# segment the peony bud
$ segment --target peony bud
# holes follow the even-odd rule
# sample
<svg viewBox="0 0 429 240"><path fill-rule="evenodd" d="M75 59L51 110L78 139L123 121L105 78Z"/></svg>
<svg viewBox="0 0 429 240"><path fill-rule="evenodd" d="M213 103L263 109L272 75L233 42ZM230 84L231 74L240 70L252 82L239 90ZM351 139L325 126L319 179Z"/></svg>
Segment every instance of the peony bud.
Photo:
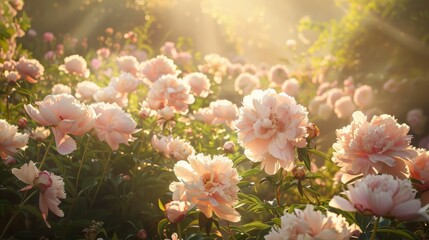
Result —
<svg viewBox="0 0 429 240"><path fill-rule="evenodd" d="M141 240L146 239L147 239L147 234L146 230L142 229L140 229L136 235L137 239Z"/></svg>
<svg viewBox="0 0 429 240"><path fill-rule="evenodd" d="M296 166L292 169L292 173L295 179L296 179L300 181L305 179L305 175L306 175L304 166L298 166L300 165Z"/></svg>
<svg viewBox="0 0 429 240"><path fill-rule="evenodd" d="M309 123L306 128L308 136L306 137L310 140L311 140L315 138L320 135L320 131L316 124L312 123Z"/></svg>
<svg viewBox="0 0 429 240"><path fill-rule="evenodd" d="M189 204L188 202L182 201L171 201L165 205L165 210L167 219L172 223L177 223L183 220L188 210Z"/></svg>
<svg viewBox="0 0 429 240"><path fill-rule="evenodd" d="M19 119L17 125L20 129L23 129L27 127L28 123L27 119L23 117Z"/></svg>
<svg viewBox="0 0 429 240"><path fill-rule="evenodd" d="M227 153L234 153L235 151L235 146L234 142L230 141L228 141L224 143L223 148L224 152Z"/></svg>

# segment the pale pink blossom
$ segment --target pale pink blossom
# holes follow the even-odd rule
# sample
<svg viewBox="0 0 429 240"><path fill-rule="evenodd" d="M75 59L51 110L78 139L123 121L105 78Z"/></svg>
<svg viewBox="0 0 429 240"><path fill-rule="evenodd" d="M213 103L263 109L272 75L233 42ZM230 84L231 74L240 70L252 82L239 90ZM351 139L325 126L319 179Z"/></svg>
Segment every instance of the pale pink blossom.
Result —
<svg viewBox="0 0 429 240"><path fill-rule="evenodd" d="M191 53L187 52L180 52L173 58L176 63L181 66L186 66L192 63L192 57Z"/></svg>
<svg viewBox="0 0 429 240"><path fill-rule="evenodd" d="M105 58L105 59L109 57L110 55L110 49L108 48L100 48L99 50L98 48L96 52L98 57L101 58Z"/></svg>
<svg viewBox="0 0 429 240"><path fill-rule="evenodd" d="M66 57L64 60L64 64L63 64L59 66L59 70L63 71L69 74L73 74L78 76L85 77L85 78L89 77L90 73L89 69L87 68L87 64L86 60L82 57L76 54Z"/></svg>
<svg viewBox="0 0 429 240"><path fill-rule="evenodd" d="M19 61L17 63L15 67L23 79L30 83L37 83L40 78L43 74L45 69L44 68L36 59L28 59L24 57L21 57Z"/></svg>
<svg viewBox="0 0 429 240"><path fill-rule="evenodd" d="M336 101L334 105L334 111L338 118L345 119L350 117L356 109L356 107L352 100L353 99L349 96L343 96Z"/></svg>
<svg viewBox="0 0 429 240"><path fill-rule="evenodd" d="M383 90L384 90L391 93L395 93L400 89L401 85L402 84L394 79L390 79L384 83L383 86Z"/></svg>
<svg viewBox="0 0 429 240"><path fill-rule="evenodd" d="M43 41L48 43L52 42L55 38L54 34L51 32L45 32L43 35Z"/></svg>
<svg viewBox="0 0 429 240"><path fill-rule="evenodd" d="M326 92L327 98L327 103L333 110L335 106L335 102L339 99L346 95L343 91L342 89L338 88L335 88L331 89Z"/></svg>
<svg viewBox="0 0 429 240"><path fill-rule="evenodd" d="M366 108L371 106L374 100L374 94L371 86L367 85L362 85L364 86L361 86L355 90L353 99L356 105L361 108Z"/></svg>
<svg viewBox="0 0 429 240"><path fill-rule="evenodd" d="M171 201L164 206L167 219L172 223L177 223L183 220L186 214L189 209L189 202L181 201Z"/></svg>
<svg viewBox="0 0 429 240"><path fill-rule="evenodd" d="M98 58L93 58L90 63L92 69L96 70L100 68L102 64L102 61Z"/></svg>
<svg viewBox="0 0 429 240"><path fill-rule="evenodd" d="M55 84L52 88L52 93L51 93L52 95L61 94L71 94L72 92L71 88L70 87L63 84Z"/></svg>
<svg viewBox="0 0 429 240"><path fill-rule="evenodd" d="M227 71L229 64L230 66L230 62L228 59L221 56L217 54L209 54L204 56L204 61L206 62L202 65L199 65L198 68L201 72L208 74L213 75L215 83L220 84L222 81L224 76L226 76Z"/></svg>
<svg viewBox="0 0 429 240"><path fill-rule="evenodd" d="M225 123L227 125L232 128L234 127L234 122L238 117L238 110L237 105L228 100L222 99L224 100L217 100L210 103L210 108L212 109L214 118L212 122L212 124L221 124Z"/></svg>
<svg viewBox="0 0 429 240"><path fill-rule="evenodd" d="M246 72L242 73L235 79L234 86L235 91L236 91L241 95L246 95L250 94L253 90L258 89L260 86L260 81L258 77L252 74Z"/></svg>
<svg viewBox="0 0 429 240"><path fill-rule="evenodd" d="M232 160L224 156L218 155L212 156L206 156L202 154L188 156L188 161L181 161L177 162L174 168L174 172L179 181L170 184L170 189L173 193L173 200L187 201L191 203L191 207L196 206L207 218L211 218L215 214L222 219L233 222L239 222L241 218L240 214L234 209L234 205L238 203L238 193L239 189L237 185L239 181L239 176L236 169L233 166Z"/></svg>
<svg viewBox="0 0 429 240"><path fill-rule="evenodd" d="M5 158L7 154L8 155L13 155L18 152L18 149L21 149L27 145L28 141L28 134L24 133L25 134L19 133L17 132L18 128L18 127L10 124L5 120L4 119L0 119L0 157Z"/></svg>
<svg viewBox="0 0 429 240"><path fill-rule="evenodd" d="M228 78L233 79L237 77L238 77L238 75L242 73L242 64L238 63L230 63L227 67L227 72Z"/></svg>
<svg viewBox="0 0 429 240"><path fill-rule="evenodd" d="M283 82L283 83L281 86L282 91L289 95L293 97L297 97L297 96L299 92L300 85L298 81L294 78L291 78L287 80Z"/></svg>
<svg viewBox="0 0 429 240"><path fill-rule="evenodd" d="M333 109L330 107L331 106L325 103L323 103L319 105L317 113L317 117L318 117L324 120L328 120L331 116L333 112Z"/></svg>
<svg viewBox="0 0 429 240"><path fill-rule="evenodd" d="M44 141L50 134L50 130L46 128L42 127L36 127L35 129L31 131L30 138L35 140L38 141Z"/></svg>
<svg viewBox="0 0 429 240"><path fill-rule="evenodd" d="M93 109L81 103L71 95L67 94L60 94L58 95L48 95L41 101L36 102L38 109L30 105L25 105L24 108L31 118L39 124L43 126L51 126L54 134L57 150L61 155L66 155L76 150L76 143L69 135L81 136L91 130L94 126L96 115Z"/></svg>
<svg viewBox="0 0 429 240"><path fill-rule="evenodd" d="M242 66L242 68L243 72L248 73L254 75L256 75L258 73L258 69L256 65L248 63L247 63Z"/></svg>
<svg viewBox="0 0 429 240"><path fill-rule="evenodd" d="M297 104L294 98L283 93L277 94L275 90L271 89L264 90L254 90L251 95L244 97L243 105L240 109L239 118L236 123L238 134L238 138L241 144L245 149L245 155L252 161L257 162L261 162L261 168L265 169L266 173L272 175L282 168L290 172L295 165L295 147L305 147L307 143L305 137L307 133L305 128L308 124L307 110L302 106Z"/></svg>
<svg viewBox="0 0 429 240"><path fill-rule="evenodd" d="M310 113L318 115L318 110L320 105L326 103L327 94L325 94L321 96L316 96L309 102L308 109Z"/></svg>
<svg viewBox="0 0 429 240"><path fill-rule="evenodd" d="M134 92L137 88L139 84L139 82L137 78L132 74L127 72L123 72L117 77L115 77L111 78L109 85L110 86L116 89L118 92L123 93L129 93Z"/></svg>
<svg viewBox="0 0 429 240"><path fill-rule="evenodd" d="M176 160L177 161L182 160L186 160L189 156L194 154L195 150L194 149L190 143L183 139L177 138L179 137L174 138L171 136L163 136L159 138L155 135L151 138L151 143L153 147L157 152L161 153L164 157L168 158L172 158Z"/></svg>
<svg viewBox="0 0 429 240"><path fill-rule="evenodd" d="M16 83L21 77L19 73L16 71L7 71L7 69L4 73L4 75L6 79L7 83L12 84Z"/></svg>
<svg viewBox="0 0 429 240"><path fill-rule="evenodd" d="M172 108L168 106L165 106L164 108L157 110L158 117L165 120L169 120L173 119L174 115L174 112Z"/></svg>
<svg viewBox="0 0 429 240"><path fill-rule="evenodd" d="M137 125L130 115L122 110L122 108L115 104L103 103L95 103L89 107L93 108L98 117L97 118L94 125L95 132L97 136L100 141L105 141L114 151L118 150L120 144L130 145L127 143L136 139L131 135L136 132L136 127Z"/></svg>
<svg viewBox="0 0 429 240"><path fill-rule="evenodd" d="M83 82L79 82L76 86L76 91L75 96L78 100L83 101L90 101L94 98L93 97L100 88L96 83L89 81L81 81Z"/></svg>
<svg viewBox="0 0 429 240"><path fill-rule="evenodd" d="M297 45L297 41L294 39L288 39L286 42L286 46L291 49L294 50L295 50Z"/></svg>
<svg viewBox="0 0 429 240"><path fill-rule="evenodd" d="M153 115L154 115L155 112L149 107L147 102L145 101L143 101L140 105L141 107L139 112L139 116L144 119L145 119Z"/></svg>
<svg viewBox="0 0 429 240"><path fill-rule="evenodd" d="M166 42L162 45L164 46L161 46L160 51L161 54L166 56L172 59L174 59L177 55L177 50L174 42Z"/></svg>
<svg viewBox="0 0 429 240"><path fill-rule="evenodd" d="M269 79L271 82L276 84L280 86L284 83L283 82L289 78L289 74L287 68L283 65L279 65L279 64L271 67L268 74Z"/></svg>
<svg viewBox="0 0 429 240"><path fill-rule="evenodd" d="M194 96L190 94L190 88L189 84L181 79L173 75L164 75L159 78L152 86L149 90L147 97L147 101L150 107L155 110L161 109L165 107L165 106L169 106L176 111L182 113L188 113L188 105L193 103L195 100Z"/></svg>
<svg viewBox="0 0 429 240"><path fill-rule="evenodd" d="M119 68L119 70L124 72L129 73L135 76L137 73L139 65L139 63L136 58L136 57L128 55L124 56L122 56L117 58L116 60Z"/></svg>
<svg viewBox="0 0 429 240"><path fill-rule="evenodd" d="M356 88L356 86L355 86L353 77L349 76L351 77L349 77L343 81L344 91L344 93L348 95L353 96Z"/></svg>
<svg viewBox="0 0 429 240"><path fill-rule="evenodd" d="M164 56L160 55L155 58L153 58L144 62L140 64L139 69L140 72L146 84L151 85L155 82L161 77L165 75L172 75L176 76L181 72L177 70L177 67L172 60Z"/></svg>
<svg viewBox="0 0 429 240"><path fill-rule="evenodd" d="M182 79L189 84L191 88L191 92L196 96L197 96L205 98L209 95L211 86L210 81L206 75L202 73L198 72L194 72L187 75Z"/></svg>
<svg viewBox="0 0 429 240"><path fill-rule="evenodd" d="M427 118L424 113L421 109L413 109L407 112L406 122L410 127L413 132L417 134L421 134L425 131L424 130L427 120Z"/></svg>
<svg viewBox="0 0 429 240"><path fill-rule="evenodd" d="M273 227L269 233L265 237L266 240L281 240L286 239L295 240L299 239L314 240L349 240L354 231L359 228L355 225L350 225L344 217L328 211L324 214L320 211L316 211L313 205L307 204L304 210L296 208L293 213L286 213L280 218L281 222L281 227Z"/></svg>
<svg viewBox="0 0 429 240"><path fill-rule="evenodd" d="M420 191L424 191L429 190L429 151L426 151L422 149L421 149L419 150L418 151L418 156L407 163L410 173L410 177L414 179L419 181L421 183L415 183L414 186Z"/></svg>
<svg viewBox="0 0 429 240"><path fill-rule="evenodd" d="M354 113L352 122L347 126L336 131L337 141L333 145L334 152L332 160L340 167L343 172L343 183L357 175L362 175L385 173L404 178L408 176L408 171L406 167L405 160L410 160L417 156L417 154L410 144L412 136L407 134L410 128L404 124L401 125L397 123L396 119L389 115L374 116L369 123L366 116L359 111Z"/></svg>
<svg viewBox="0 0 429 240"><path fill-rule="evenodd" d="M120 107L124 107L128 105L128 94L119 92L112 86L107 86L107 87L97 90L95 94L93 95L93 99L97 102L114 103L118 104Z"/></svg>
<svg viewBox="0 0 429 240"><path fill-rule="evenodd" d="M32 161L28 162L30 163L25 164L18 169L13 167L12 173L20 180L28 185L20 191L28 190L34 187L38 188L40 192L39 199L39 206L42 216L46 223L49 228L50 226L48 222L47 223L47 218L49 210L59 217L63 217L64 215L63 211L57 206L60 204L60 199L66 199L66 194L64 188L64 183L62 177L56 175L52 173L45 171L41 171L36 167Z"/></svg>
<svg viewBox="0 0 429 240"><path fill-rule="evenodd" d="M420 200L415 198L416 194L416 190L412 188L411 181L399 179L387 174L383 174L381 175L369 175L348 186L348 191L344 191L348 199L338 196L334 196L331 200L329 204L332 207L341 209L345 211L354 212L359 212L363 214L393 218L405 221L429 221L429 216L426 211L429 207L429 204L422 208Z"/></svg>
<svg viewBox="0 0 429 240"><path fill-rule="evenodd" d="M213 122L214 118L213 109L209 107L205 107L207 108L200 108L197 110L195 111L194 109L193 115L196 120L201 121L207 124L211 124Z"/></svg>

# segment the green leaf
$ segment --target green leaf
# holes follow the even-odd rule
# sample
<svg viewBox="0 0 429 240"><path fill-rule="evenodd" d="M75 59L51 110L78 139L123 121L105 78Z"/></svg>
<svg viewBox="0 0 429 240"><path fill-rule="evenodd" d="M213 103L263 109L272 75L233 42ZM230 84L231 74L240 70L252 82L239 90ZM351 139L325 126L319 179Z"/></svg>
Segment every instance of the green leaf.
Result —
<svg viewBox="0 0 429 240"><path fill-rule="evenodd" d="M159 198L158 199L158 206L160 209L161 210L164 212L165 212L165 209L163 204Z"/></svg>
<svg viewBox="0 0 429 240"><path fill-rule="evenodd" d="M377 231L377 233L386 233L396 235L401 237L401 239L417 240L418 239L414 234L409 231L401 229L382 228L381 228L380 227Z"/></svg>
<svg viewBox="0 0 429 240"><path fill-rule="evenodd" d="M311 171L311 163L310 158L308 152L309 149L305 148L297 148L298 158L300 161L304 162L305 165L308 170Z"/></svg>
<svg viewBox="0 0 429 240"><path fill-rule="evenodd" d="M262 171L258 168L252 168L254 169L250 169L241 174L241 177L244 178L255 175L259 174Z"/></svg>
<svg viewBox="0 0 429 240"><path fill-rule="evenodd" d="M158 224L157 229L158 235L161 236L163 235L163 233L169 222L168 223L168 219L162 219Z"/></svg>

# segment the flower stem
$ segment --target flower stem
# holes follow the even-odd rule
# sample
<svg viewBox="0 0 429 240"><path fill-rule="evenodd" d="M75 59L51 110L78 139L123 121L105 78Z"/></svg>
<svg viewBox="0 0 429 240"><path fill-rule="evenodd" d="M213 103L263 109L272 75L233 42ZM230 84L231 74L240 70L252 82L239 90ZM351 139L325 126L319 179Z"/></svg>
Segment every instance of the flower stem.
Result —
<svg viewBox="0 0 429 240"><path fill-rule="evenodd" d="M34 191L20 203L17 210L16 210L12 216L9 220L2 232L1 236L0 234L0 239L4 239L3 238L11 224L18 214L19 213L19 209L34 195L37 191Z"/></svg>
<svg viewBox="0 0 429 240"><path fill-rule="evenodd" d="M227 222L227 225L228 231L231 236L233 240L237 240L236 239L230 227L229 221L225 221Z"/></svg>
<svg viewBox="0 0 429 240"><path fill-rule="evenodd" d="M75 187L77 192L78 184L81 172L83 165L87 150L91 137L89 134L84 150L80 163L79 169L77 175Z"/></svg>
<svg viewBox="0 0 429 240"><path fill-rule="evenodd" d="M181 240L182 238L182 231L180 222L177 222L176 226L177 228L178 239Z"/></svg>
<svg viewBox="0 0 429 240"><path fill-rule="evenodd" d="M375 240L376 238L376 232L377 232L380 219L380 217L377 217L375 223L374 222L374 227L371 235L370 240Z"/></svg>
<svg viewBox="0 0 429 240"><path fill-rule="evenodd" d="M50 148L54 140L54 137L51 137L50 141L46 149L42 160L38 169L40 170L42 167L45 161Z"/></svg>
<svg viewBox="0 0 429 240"><path fill-rule="evenodd" d="M113 151L110 151L108 157L108 158L105 169L104 169L102 177L98 184L95 194L91 202L90 207L91 209L95 201L102 184L107 173L109 169L110 163L112 152Z"/></svg>

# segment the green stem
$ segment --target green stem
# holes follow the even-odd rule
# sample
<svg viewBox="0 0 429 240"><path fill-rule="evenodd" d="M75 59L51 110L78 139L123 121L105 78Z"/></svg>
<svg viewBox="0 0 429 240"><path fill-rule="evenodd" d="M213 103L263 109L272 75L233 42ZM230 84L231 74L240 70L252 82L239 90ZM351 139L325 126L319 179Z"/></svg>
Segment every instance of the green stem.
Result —
<svg viewBox="0 0 429 240"><path fill-rule="evenodd" d="M84 151L82 155L78 172L75 186L76 190L77 193L78 184L81 172L83 165L87 150L91 137L89 134L84 150Z"/></svg>
<svg viewBox="0 0 429 240"><path fill-rule="evenodd" d="M225 221L227 222L227 225L228 231L231 236L233 240L237 240L236 239L230 227L229 221Z"/></svg>
<svg viewBox="0 0 429 240"><path fill-rule="evenodd" d="M0 239L4 239L3 238L11 224L18 214L19 213L19 209L34 195L37 191L34 191L20 203L17 210L16 210L12 216L9 220L2 232L1 236L0 234Z"/></svg>
<svg viewBox="0 0 429 240"><path fill-rule="evenodd" d="M280 206L281 191L281 187L283 182L283 174L282 176L283 169L281 168L280 167L278 179L278 184L276 188L276 197L277 205Z"/></svg>
<svg viewBox="0 0 429 240"><path fill-rule="evenodd" d="M177 229L178 239L181 240L182 238L182 231L180 222L179 221L176 225Z"/></svg>
<svg viewBox="0 0 429 240"><path fill-rule="evenodd" d="M40 170L42 167L45 161L50 148L54 140L54 137L51 137L50 141L46 149L42 160L38 169Z"/></svg>
<svg viewBox="0 0 429 240"><path fill-rule="evenodd" d="M109 153L109 154L105 169L104 169L101 180L99 182L94 196L92 200L90 205L90 209L91 209L95 201L102 184L107 173L109 169L110 163L112 152L111 150Z"/></svg>
<svg viewBox="0 0 429 240"><path fill-rule="evenodd" d="M374 222L374 227L371 235L370 240L375 240L376 238L376 232L377 232L380 219L380 217L377 217L375 223Z"/></svg>

